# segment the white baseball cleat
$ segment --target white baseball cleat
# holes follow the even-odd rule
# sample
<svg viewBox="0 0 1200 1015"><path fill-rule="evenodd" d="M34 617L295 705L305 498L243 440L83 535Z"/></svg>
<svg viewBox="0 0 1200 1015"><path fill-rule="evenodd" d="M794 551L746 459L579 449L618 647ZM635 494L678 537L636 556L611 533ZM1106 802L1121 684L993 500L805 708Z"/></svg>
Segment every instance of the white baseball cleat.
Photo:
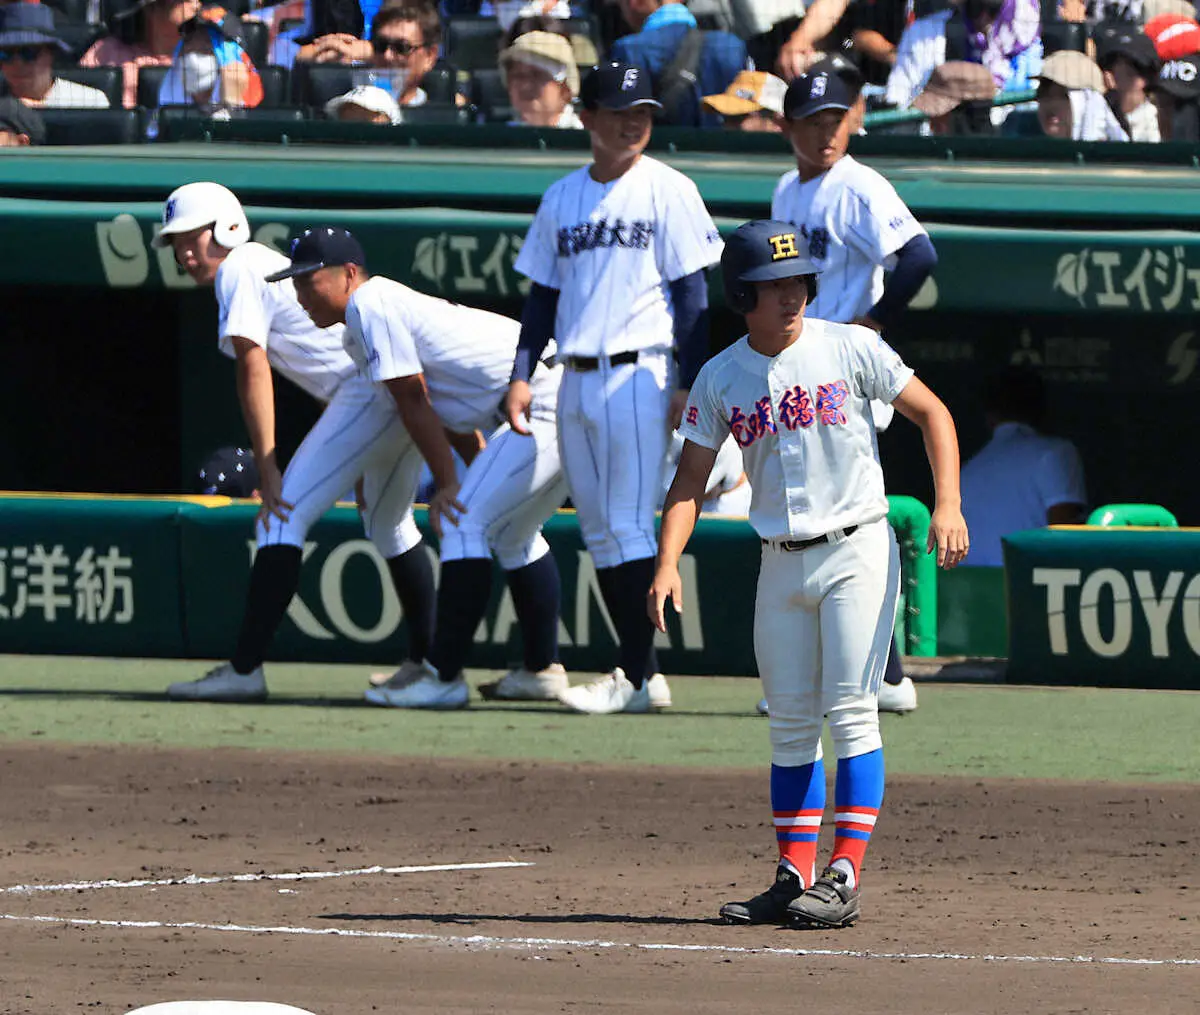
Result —
<svg viewBox="0 0 1200 1015"><path fill-rule="evenodd" d="M424 672L422 663L406 659L394 673L372 673L369 678L369 686L374 687L387 686L397 689L413 682L421 677Z"/></svg>
<svg viewBox="0 0 1200 1015"><path fill-rule="evenodd" d="M368 688L364 693L365 700L372 704L387 707L415 709L456 709L466 707L469 702L469 688L461 674L454 680L449 682L440 680L436 670L427 663L421 663L422 672L416 679L395 687L390 684Z"/></svg>
<svg viewBox="0 0 1200 1015"><path fill-rule="evenodd" d="M560 663L553 663L545 669L535 672L522 667L512 670L499 680L491 691L491 696L498 700L557 701L561 693L569 688L569 682L566 670Z"/></svg>
<svg viewBox="0 0 1200 1015"><path fill-rule="evenodd" d="M885 683L881 685L878 700L878 708L879 712L906 713L917 709L918 705L916 689L911 677L905 676L899 684L891 684Z"/></svg>
<svg viewBox="0 0 1200 1015"><path fill-rule="evenodd" d="M660 710L670 708L673 703L670 689L665 676L661 673L655 673L648 680L646 685L648 689L650 704L653 709Z"/></svg>
<svg viewBox="0 0 1200 1015"><path fill-rule="evenodd" d="M651 706L648 682L643 683L641 689L635 689L625 676L624 671L617 666L612 672L586 684L569 687L559 694L559 700L571 710L589 714L609 714L621 712L645 713L650 711Z"/></svg>
<svg viewBox="0 0 1200 1015"><path fill-rule="evenodd" d="M166 690L167 699L179 701L196 701L241 703L266 701L268 694L262 666L245 675L238 674L230 663L224 663L197 680L173 683Z"/></svg>

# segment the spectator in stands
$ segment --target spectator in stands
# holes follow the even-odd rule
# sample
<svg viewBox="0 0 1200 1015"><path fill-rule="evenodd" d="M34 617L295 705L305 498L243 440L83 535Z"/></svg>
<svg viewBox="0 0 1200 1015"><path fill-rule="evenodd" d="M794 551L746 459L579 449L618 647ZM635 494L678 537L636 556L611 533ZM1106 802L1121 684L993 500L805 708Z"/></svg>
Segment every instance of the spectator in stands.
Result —
<svg viewBox="0 0 1200 1015"><path fill-rule="evenodd" d="M761 71L741 71L726 91L713 95L705 96L703 101L706 109L719 115L725 129L755 132L780 132L781 128L777 118L783 116L783 98L787 87L782 79Z"/></svg>
<svg viewBox="0 0 1200 1015"><path fill-rule="evenodd" d="M9 4L0 11L0 69L12 95L31 107L63 108L69 107L107 108L110 100L99 90L60 78L53 72L56 52L70 52L69 48L54 32L53 14L49 8L39 3Z"/></svg>
<svg viewBox="0 0 1200 1015"><path fill-rule="evenodd" d="M117 10L110 20L111 34L92 45L80 60L80 67L120 66L123 72L123 106L131 109L137 105L138 70L144 66L169 66L175 49L179 43L181 26L195 18L201 11L201 0L139 0L134 4Z"/></svg>
<svg viewBox="0 0 1200 1015"><path fill-rule="evenodd" d="M580 79L570 41L565 36L547 32L535 31L520 36L500 54L499 67L516 118L511 122L515 125L582 129L583 125L572 105L579 93Z"/></svg>
<svg viewBox="0 0 1200 1015"><path fill-rule="evenodd" d="M1157 110L1160 135L1163 140L1181 141L1193 143L1200 141L1200 55L1192 54L1165 61L1160 71L1156 88L1153 94Z"/></svg>
<svg viewBox="0 0 1200 1015"><path fill-rule="evenodd" d="M865 82L883 86L896 59L897 47L911 19L912 3L908 0L814 0L799 24L781 48L776 64L777 71L787 81L804 72L825 51L849 50L861 66Z"/></svg>
<svg viewBox="0 0 1200 1015"><path fill-rule="evenodd" d="M724 91L749 63L745 44L729 32L699 30L694 17L684 4L674 0L618 0L618 5L625 21L634 29L634 33L615 40L611 54L613 60L642 68L654 79L656 96L663 107L660 117L664 123L687 126L719 126L719 117L703 111L702 96Z"/></svg>
<svg viewBox="0 0 1200 1015"><path fill-rule="evenodd" d="M1101 32L1097 44L1097 62L1103 74L1107 101L1114 114L1133 141L1154 143L1160 141L1157 109L1150 98L1150 92L1157 79L1160 63L1153 44L1147 36L1132 26L1119 26Z"/></svg>
<svg viewBox="0 0 1200 1015"><path fill-rule="evenodd" d="M1160 60L1167 61L1200 52L1200 25L1193 17L1174 14L1165 14L1156 16L1147 21L1144 28L1144 33L1151 41Z"/></svg>
<svg viewBox="0 0 1200 1015"><path fill-rule="evenodd" d="M371 83L390 91L402 107L423 106L429 99L421 85L423 79L435 65L442 39L442 24L436 7L431 3L406 2L399 5L383 7L372 20L370 44L372 51L370 64L375 73Z"/></svg>
<svg viewBox="0 0 1200 1015"><path fill-rule="evenodd" d="M935 136L956 135L987 135L996 133L990 114L996 90L995 82L989 71L981 65L964 61L948 61L935 69L925 87L913 102L912 107L928 116L928 133Z"/></svg>
<svg viewBox="0 0 1200 1015"><path fill-rule="evenodd" d="M370 123L380 125L395 125L402 122L402 112L394 97L384 89L373 86L359 86L344 94L329 100L324 107L327 118L344 122Z"/></svg>
<svg viewBox="0 0 1200 1015"><path fill-rule="evenodd" d="M963 0L957 7L940 11L917 20L905 29L897 50L896 61L886 85L887 103L902 108L908 108L927 83L935 67L949 60L964 60L986 66L1001 92L1026 90L1032 87L1041 64L1040 9L1038 0Z"/></svg>
<svg viewBox="0 0 1200 1015"><path fill-rule="evenodd" d="M0 147L16 147L45 144L46 136L45 127L39 114L19 100L11 96L2 96L0 100Z"/></svg>
<svg viewBox="0 0 1200 1015"><path fill-rule="evenodd" d="M506 31L500 47L500 52L508 48L522 35L535 31L541 31L564 36L571 43L577 67L591 67L597 65L600 61L599 51L590 35L569 33L567 22L560 18L537 15L519 17Z"/></svg>
<svg viewBox="0 0 1200 1015"><path fill-rule="evenodd" d="M194 105L208 112L232 108L252 108L261 103L263 96L261 79L249 57L239 44L225 35L219 27L202 18L196 18L182 26L181 38L174 51L170 68L159 89L159 106Z"/></svg>
<svg viewBox="0 0 1200 1015"><path fill-rule="evenodd" d="M1128 135L1105 100L1103 75L1096 63L1081 52L1060 50L1048 57L1042 65L1037 92L1037 118L1043 134L1050 137L1080 141L1129 141Z"/></svg>
<svg viewBox="0 0 1200 1015"><path fill-rule="evenodd" d="M1067 440L1042 433L1046 406L1044 386L1039 374L1025 367L1010 367L990 379L985 389L983 404L992 439L962 467L961 481L962 512L971 533L970 551L964 563L973 566L1002 566L1001 537L1010 533L1047 525L1080 523L1084 520L1087 497L1082 462L1075 446Z"/></svg>

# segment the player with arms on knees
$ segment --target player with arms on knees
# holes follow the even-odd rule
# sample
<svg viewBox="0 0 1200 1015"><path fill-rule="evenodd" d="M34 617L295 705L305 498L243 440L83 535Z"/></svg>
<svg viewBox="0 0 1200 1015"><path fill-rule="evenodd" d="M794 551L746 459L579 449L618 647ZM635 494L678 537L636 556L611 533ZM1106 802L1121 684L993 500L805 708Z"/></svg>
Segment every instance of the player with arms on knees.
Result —
<svg viewBox="0 0 1200 1015"><path fill-rule="evenodd" d="M532 402L526 437L500 425L499 408L506 390L520 330L517 321L420 293L388 278L368 275L362 245L345 229L321 226L307 231L292 244L292 264L270 278L292 280L300 303L319 327L345 323L346 347L369 383L384 395L431 470L438 489L429 503L430 519L441 540L441 577L438 590L436 631L428 655L415 670L398 672L388 683L365 690L369 703L400 708L459 708L468 704L469 692L462 672L490 599L493 553L505 571L524 642L525 666L502 679L495 693L508 698L551 698L567 685L566 673L557 662L560 591L558 570L540 527L566 499L566 484L560 468L553 411L562 370L537 363L531 379ZM470 464L459 489L451 439ZM475 434L495 431L480 452Z"/></svg>
<svg viewBox="0 0 1200 1015"><path fill-rule="evenodd" d="M784 131L796 156L797 168L780 178L773 196L770 218L792 223L800 234L800 245L826 279L838 281L821 287L809 311L815 317L832 322L862 324L884 334L895 326L938 262L930 237L882 174L862 164L847 153L849 139L862 122L861 79L852 69L839 70L835 60L822 60L790 83L784 99ZM918 707L913 681L903 674L894 643L879 698L881 711L908 712ZM894 416L890 406L872 404L878 430L885 430Z"/></svg>
<svg viewBox="0 0 1200 1015"><path fill-rule="evenodd" d="M612 62L592 70L581 87L582 119L590 133L593 162L554 183L543 197L515 266L532 280L505 410L513 429L523 433L531 404L530 373L553 335L565 370L557 407L561 457L585 545L594 560L601 594L619 637L619 665L598 681L569 688L559 697L569 708L586 713L643 712L670 700L665 680L649 680L654 632L641 604L654 568L656 509L670 432L678 422L687 391L708 351L706 270L719 259L721 240L694 184L677 171L643 154L650 138L654 110L661 108L643 69Z"/></svg>
<svg viewBox="0 0 1200 1015"><path fill-rule="evenodd" d="M413 673L428 650L432 634L435 597L432 567L410 510L422 461L388 399L363 378L343 345L342 327L317 328L300 306L290 282L268 283L265 276L288 266L289 259L274 249L250 240L246 215L234 194L218 183L190 183L174 191L164 204L162 228L153 245L173 247L176 260L200 286L214 285L219 311L219 349L236 360L237 388L259 475L260 510L256 525L257 549L240 633L231 659L198 680L173 684L166 691L171 699L239 702L264 700L268 693L262 666L271 641L297 589L307 532L340 496L360 482L360 505L366 534L386 561L407 622L410 655L398 672ZM324 404L323 412L282 473L277 462L273 370Z"/></svg>
<svg viewBox="0 0 1200 1015"><path fill-rule="evenodd" d="M884 797L884 766L876 699L893 630L900 577L899 551L890 525L870 401L887 402L922 429L936 492L929 546L942 567L956 566L968 551L967 529L959 507L959 455L955 428L948 410L876 332L805 316L817 289L817 267L802 248L802 234L790 223L766 220L746 223L730 237L721 260L727 301L746 317L748 334L705 364L693 386L681 430L686 442L664 509L657 568L648 599L649 614L662 631L666 599L683 610L678 560L693 530L717 450L730 433L741 447L752 490L750 521L763 541L754 622L754 651L767 698L772 749L771 796L780 859L774 884L752 900L724 904L720 914L730 923L842 927L858 919L861 864ZM826 801L821 736L826 715L837 757L834 848L830 862L816 878L817 841Z"/></svg>

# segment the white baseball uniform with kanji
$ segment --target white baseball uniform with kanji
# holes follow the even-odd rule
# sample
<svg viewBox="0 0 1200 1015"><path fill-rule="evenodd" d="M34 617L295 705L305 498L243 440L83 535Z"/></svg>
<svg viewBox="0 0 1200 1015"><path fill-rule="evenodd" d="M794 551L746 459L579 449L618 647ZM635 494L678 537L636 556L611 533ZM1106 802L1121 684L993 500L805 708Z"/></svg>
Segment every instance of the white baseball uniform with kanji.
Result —
<svg viewBox="0 0 1200 1015"><path fill-rule="evenodd" d="M888 509L870 405L872 399L891 404L914 375L885 341L869 329L806 318L799 339L774 358L759 354L744 337L706 363L693 386L680 431L686 439L715 451L730 434L741 448L752 491L750 521L764 542L755 609L755 653L769 705L774 764L805 765L819 757L822 720L827 714L839 758L871 752L880 746L876 702L892 635L899 588L899 556L895 538L886 520ZM781 543L827 537L808 549L787 551Z"/></svg>
<svg viewBox="0 0 1200 1015"><path fill-rule="evenodd" d="M467 507L457 526L445 525L441 542L441 559L448 560L495 557L505 570L514 570L538 560L550 550L541 533L541 525L566 500L567 488L560 464L554 409L563 368L538 364L531 381L534 396L529 424L532 436L517 434L502 420L501 403L507 391L520 330L518 321L426 295L378 275L365 281L352 295L346 314L346 347L373 384L383 391L386 380L423 374L433 408L447 429L464 434L478 429L488 435L487 446L467 469L458 498Z"/></svg>
<svg viewBox="0 0 1200 1015"><path fill-rule="evenodd" d="M624 175L605 184L595 181L586 166L557 181L545 193L515 265L517 270L539 284L559 291L555 333L559 360L567 365L559 396L558 421L561 455L584 541L599 569L654 556L657 551L654 521L669 435L666 416L674 381L673 318L668 284L711 266L719 260L723 244L695 186L685 175L644 155ZM598 357L599 369L578 369L573 357ZM612 364L608 357L637 352L637 362Z"/></svg>
<svg viewBox="0 0 1200 1015"><path fill-rule="evenodd" d="M402 425L397 425L394 404L375 389L360 373L344 344L343 327L317 328L297 301L291 279L267 283L266 276L290 267L290 259L272 248L253 242L232 249L218 269L215 286L219 310L219 347L227 356L236 356L233 339L239 336L264 349L273 370L327 405L295 453L283 474L282 499L292 505L287 522L274 518L257 528L257 544L303 546L309 529L361 476L366 506L363 516L365 532L385 559L396 556L419 544L421 538L412 515L404 461L421 464Z"/></svg>

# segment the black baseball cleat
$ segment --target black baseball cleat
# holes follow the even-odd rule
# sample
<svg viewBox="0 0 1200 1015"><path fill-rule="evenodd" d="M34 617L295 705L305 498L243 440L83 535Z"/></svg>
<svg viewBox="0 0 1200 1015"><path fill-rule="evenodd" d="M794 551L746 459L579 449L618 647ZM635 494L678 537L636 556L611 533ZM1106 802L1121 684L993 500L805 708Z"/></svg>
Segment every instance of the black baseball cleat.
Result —
<svg viewBox="0 0 1200 1015"><path fill-rule="evenodd" d="M860 913L858 889L850 887L845 873L833 867L827 867L813 885L789 903L787 907L788 922L793 926L800 928L835 929L851 926L859 917Z"/></svg>
<svg viewBox="0 0 1200 1015"><path fill-rule="evenodd" d="M720 910L720 915L726 923L752 925L773 924L783 926L789 924L789 904L800 897L804 890L799 875L786 865L781 864L777 869L774 883L764 892L747 901L725 903Z"/></svg>

